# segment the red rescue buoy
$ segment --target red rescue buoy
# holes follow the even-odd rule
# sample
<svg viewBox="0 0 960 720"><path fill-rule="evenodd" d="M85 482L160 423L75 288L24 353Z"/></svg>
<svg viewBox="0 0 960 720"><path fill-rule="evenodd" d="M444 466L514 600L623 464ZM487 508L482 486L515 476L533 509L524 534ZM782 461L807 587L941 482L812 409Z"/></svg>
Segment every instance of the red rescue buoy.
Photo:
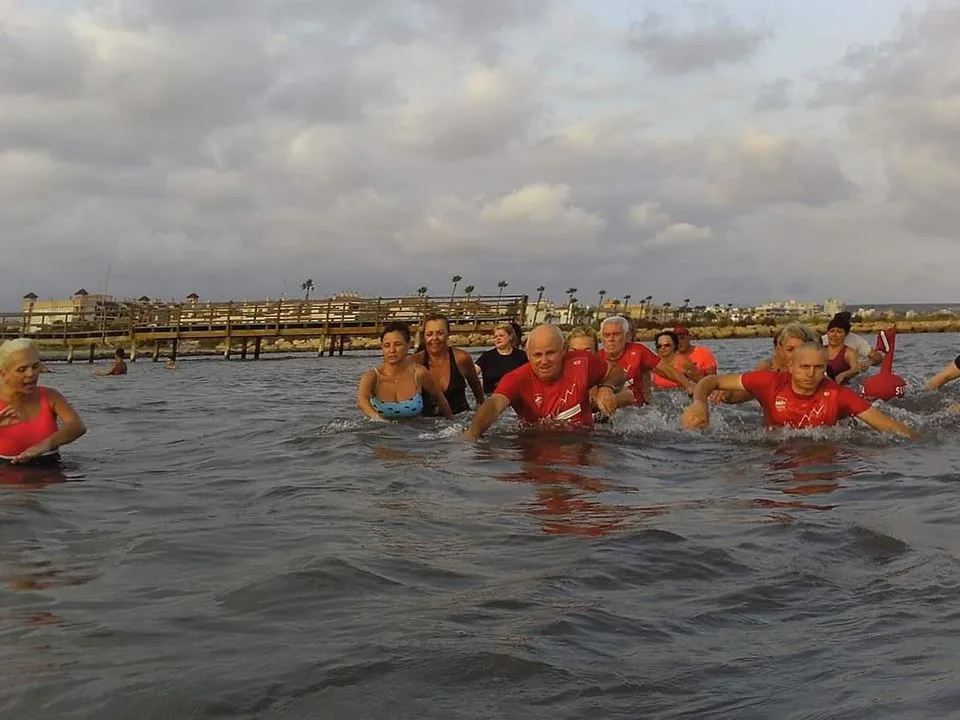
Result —
<svg viewBox="0 0 960 720"><path fill-rule="evenodd" d="M889 330L880 330L875 347L876 350L886 352L878 374L868 377L862 384L861 393L867 400L889 400L896 397L904 397L906 382L898 375L892 373L896 335L896 328L892 326Z"/></svg>

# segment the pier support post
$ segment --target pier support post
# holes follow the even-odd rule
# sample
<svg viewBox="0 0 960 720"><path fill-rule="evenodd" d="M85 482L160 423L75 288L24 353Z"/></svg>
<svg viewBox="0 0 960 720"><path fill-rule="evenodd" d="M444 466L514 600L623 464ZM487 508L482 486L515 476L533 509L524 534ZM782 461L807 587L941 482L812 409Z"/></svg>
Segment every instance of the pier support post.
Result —
<svg viewBox="0 0 960 720"><path fill-rule="evenodd" d="M334 355L336 343L336 336L330 336L330 340L328 354L329 357L333 357Z"/></svg>
<svg viewBox="0 0 960 720"><path fill-rule="evenodd" d="M130 347L130 362L136 362L137 354L137 344L135 339L132 339Z"/></svg>
<svg viewBox="0 0 960 720"><path fill-rule="evenodd" d="M160 343L158 340L154 345L153 358L152 356L153 362L158 362L160 355Z"/></svg>
<svg viewBox="0 0 960 720"><path fill-rule="evenodd" d="M72 364L74 360L75 346L70 343L67 350L67 361L66 359L67 364Z"/></svg>
<svg viewBox="0 0 960 720"><path fill-rule="evenodd" d="M170 355L170 359L176 361L177 357L178 344L178 340L174 339L172 343Z"/></svg>
<svg viewBox="0 0 960 720"><path fill-rule="evenodd" d="M91 343L89 347L89 352L88 363L93 364L95 360L96 343Z"/></svg>
<svg viewBox="0 0 960 720"><path fill-rule="evenodd" d="M240 357L241 361L245 361L247 356L248 340L244 338L241 344L241 355Z"/></svg>
<svg viewBox="0 0 960 720"><path fill-rule="evenodd" d="M342 357L344 353L344 349L347 337L341 334L339 342L338 356Z"/></svg>
<svg viewBox="0 0 960 720"><path fill-rule="evenodd" d="M254 360L259 360L261 351L262 339L261 337L256 337L254 345Z"/></svg>
<svg viewBox="0 0 960 720"><path fill-rule="evenodd" d="M225 342L225 347L223 357L224 360L230 360L231 352L232 348L231 347L231 343L228 337Z"/></svg>

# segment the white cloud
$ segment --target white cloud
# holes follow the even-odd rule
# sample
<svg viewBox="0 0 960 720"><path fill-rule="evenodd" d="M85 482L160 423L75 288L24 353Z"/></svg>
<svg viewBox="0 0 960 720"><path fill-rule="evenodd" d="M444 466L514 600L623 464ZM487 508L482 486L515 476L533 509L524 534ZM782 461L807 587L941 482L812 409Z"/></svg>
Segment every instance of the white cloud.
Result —
<svg viewBox="0 0 960 720"><path fill-rule="evenodd" d="M649 241L649 245L671 246L683 243L696 243L708 240L714 236L710 227L699 227L691 223L681 222L671 224L661 230Z"/></svg>
<svg viewBox="0 0 960 720"><path fill-rule="evenodd" d="M871 278L847 270L897 262L895 248L910 248L903 271L931 281L890 287L891 299L943 296L949 269L960 257L954 231L960 224L960 8L942 1L906 15L892 37L861 45L831 67L797 75L753 61L791 28L770 28L731 3L715 2L713 15L661 2L658 16L643 4L636 27L570 0L476 3L471 0L208 0L64 0L53 3L0 0L0 218L7 252L43 255L42 267L0 266L0 302L13 303L28 290L47 296L96 285L108 263L115 292L166 297L199 289L204 297L275 295L309 275L325 290L350 287L391 294L458 272L480 288L504 278L515 288L619 283L666 298L679 274L713 300L754 301L789 289L794 296L875 297ZM808 98L811 76L821 80ZM636 72L641 61L655 73Z"/></svg>

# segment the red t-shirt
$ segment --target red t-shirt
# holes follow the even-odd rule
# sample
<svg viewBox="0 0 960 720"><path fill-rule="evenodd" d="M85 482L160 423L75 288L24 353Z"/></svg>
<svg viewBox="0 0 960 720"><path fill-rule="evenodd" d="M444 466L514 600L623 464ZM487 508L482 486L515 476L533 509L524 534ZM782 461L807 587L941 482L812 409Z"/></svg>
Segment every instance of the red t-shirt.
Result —
<svg viewBox="0 0 960 720"><path fill-rule="evenodd" d="M608 373L608 363L596 355L582 351L567 351L564 356L562 373L554 382L546 383L537 377L530 363L508 372L500 381L494 393L507 397L520 419L530 424L545 420L566 421L587 426L594 425L589 395L590 388L600 383Z"/></svg>
<svg viewBox="0 0 960 720"><path fill-rule="evenodd" d="M790 373L785 372L755 371L742 374L741 382L746 390L756 397L764 411L767 426L785 426L797 428L804 428L834 425L840 418L859 415L872 405L850 389L839 385L830 379L824 379L812 396L797 395L792 389Z"/></svg>
<svg viewBox="0 0 960 720"><path fill-rule="evenodd" d="M624 351L616 362L627 376L626 385L632 391L636 406L645 404L642 379L643 373L652 370L660 364L660 357L642 344L630 342L626 344ZM605 351L601 350L598 355L605 363L607 360Z"/></svg>

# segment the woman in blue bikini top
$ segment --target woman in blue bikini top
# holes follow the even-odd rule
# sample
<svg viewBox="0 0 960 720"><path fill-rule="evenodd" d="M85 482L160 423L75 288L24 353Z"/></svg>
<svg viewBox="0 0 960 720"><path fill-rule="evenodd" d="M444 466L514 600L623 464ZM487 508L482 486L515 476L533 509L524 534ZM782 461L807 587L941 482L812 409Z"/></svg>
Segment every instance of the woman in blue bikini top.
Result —
<svg viewBox="0 0 960 720"><path fill-rule="evenodd" d="M368 418L381 421L414 417L420 415L424 408L423 391L428 392L442 415L453 420L453 414L443 393L439 390L428 369L413 362L409 354L411 334L408 326L401 322L392 322L384 326L381 336L381 346L384 361L382 365L367 371L361 377L358 388L357 399L358 406Z"/></svg>

